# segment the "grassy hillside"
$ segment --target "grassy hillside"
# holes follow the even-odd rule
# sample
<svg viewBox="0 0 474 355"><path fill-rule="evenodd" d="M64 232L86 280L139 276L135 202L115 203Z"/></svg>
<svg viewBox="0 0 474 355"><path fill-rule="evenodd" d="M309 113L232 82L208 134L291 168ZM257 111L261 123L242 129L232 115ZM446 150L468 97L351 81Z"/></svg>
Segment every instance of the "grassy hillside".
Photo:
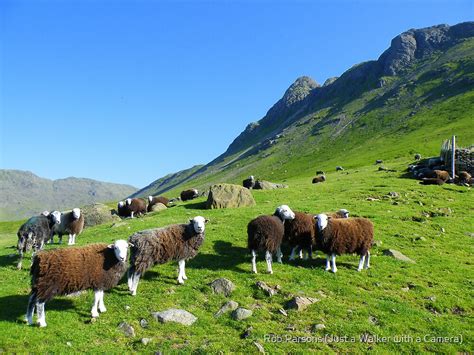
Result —
<svg viewBox="0 0 474 355"><path fill-rule="evenodd" d="M11 170L2 169L0 172L0 194L2 197L0 200L0 221L5 220L19 220L41 212L45 210L64 210L97 202L101 202L114 201L125 197L136 191L135 187L128 185L110 183L98 181L90 179L69 177L65 179L51 180L39 177L32 173L27 171Z"/></svg>
<svg viewBox="0 0 474 355"><path fill-rule="evenodd" d="M105 295L107 310L95 323L90 323L89 311L94 297L90 291L75 298L59 297L46 305L48 328L28 327L23 321L29 289L28 269L19 271L15 270L15 232L19 223L0 223L0 271L3 277L0 292L0 351L8 352L97 352L163 351L258 352L254 342L259 342L267 352L316 350L341 352L375 350L385 352L468 352L474 348L472 257L474 250L473 192L470 188L455 186L421 186L414 180L402 178L402 172L379 172L372 163L355 167L343 173L329 172L326 184L310 185L311 173L287 179L290 188L272 191L253 191L258 206L248 208L219 210L201 210L202 200L192 201L140 219L128 220L121 226L102 225L85 230L77 239L80 244L124 238L139 230L183 222L198 214L210 219L206 232L206 240L199 255L188 263L186 285L176 285L176 263L155 267L146 274L139 286L136 298L129 295L125 281ZM286 203L296 210L316 212L348 208L354 215L370 217L375 225L375 239L383 243L373 249L372 269L360 273L356 272L358 257L349 255L338 257L338 274L324 272L324 258L320 255L313 261L288 262L289 250L285 250L284 265L274 264L274 275L266 275L263 254L258 257L258 275L250 274L250 258L246 249L246 225L250 219L260 214L273 212L276 205ZM186 309L198 317L198 321L190 327L172 324L163 325L154 321L149 313L173 307ZM227 299L233 299L242 306L253 310L254 314L246 320L238 322L225 315L217 319L213 315ZM354 342L266 342L265 334L275 334L283 337L332 336L355 338ZM303 295L321 300L301 313L289 311L287 317L278 311L292 295ZM219 277L227 277L235 283L236 290L229 298L211 293L208 283ZM280 293L270 299L254 286L257 280L282 287ZM406 335L414 340L398 343L393 341L365 342L359 339L365 335L394 337ZM402 262L381 254L385 248L394 248L415 260L415 265ZM387 159L385 164L400 171L411 161L405 156ZM135 327L136 337L126 338L117 327L123 320ZM435 336L462 337L462 344L450 342L433 342ZM371 161L376 151L360 150L360 161ZM239 336L250 326L254 328L246 340ZM317 331L311 330L315 324L324 324L327 328ZM153 339L146 347L139 340L144 337ZM399 193L399 198L386 197L391 190ZM149 328L141 328L140 319L148 320ZM368 201L366 197L375 197L378 201Z"/></svg>

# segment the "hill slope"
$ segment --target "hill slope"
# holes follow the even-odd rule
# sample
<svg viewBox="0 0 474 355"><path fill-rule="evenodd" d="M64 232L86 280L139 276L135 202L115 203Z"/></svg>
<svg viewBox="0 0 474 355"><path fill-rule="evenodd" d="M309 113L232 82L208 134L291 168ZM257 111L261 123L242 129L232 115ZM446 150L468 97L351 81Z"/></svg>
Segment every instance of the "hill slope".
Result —
<svg viewBox="0 0 474 355"><path fill-rule="evenodd" d="M230 145L226 152L211 162L183 178L177 179L171 177L164 183L149 185L156 187L147 189L146 194L175 194L180 189L188 187L206 188L212 182L239 182L245 177L251 174L265 179L280 180L304 174L313 174L315 169L333 169L335 165L354 167L360 165L363 151L363 159L391 158L419 151L423 154L431 154L438 151L442 140L453 134L458 134L458 143L466 145L472 144L474 137L471 123L474 107L474 22L467 22L452 26L442 25L405 32L393 39L390 46L378 59L353 66L338 78L331 78L322 87L309 77L299 77L260 121L251 123ZM134 195L144 196L145 191L141 190Z"/></svg>
<svg viewBox="0 0 474 355"><path fill-rule="evenodd" d="M62 210L97 202L114 201L125 197L136 191L135 187L128 185L116 184L103 182L90 179L72 177L64 179L52 180L41 178L30 172L17 170L5 170L1 169L0 174L0 220L12 220L25 218L45 210L51 210L55 209Z"/></svg>

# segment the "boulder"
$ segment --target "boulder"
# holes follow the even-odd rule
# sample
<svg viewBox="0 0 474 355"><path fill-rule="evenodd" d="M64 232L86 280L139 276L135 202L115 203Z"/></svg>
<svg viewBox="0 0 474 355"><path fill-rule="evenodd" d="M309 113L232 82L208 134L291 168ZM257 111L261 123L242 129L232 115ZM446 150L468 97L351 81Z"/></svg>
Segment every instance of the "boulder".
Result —
<svg viewBox="0 0 474 355"><path fill-rule="evenodd" d="M287 302L286 307L288 309L294 309L298 311L301 311L305 309L312 304L317 302L320 301L319 299L300 296L296 296Z"/></svg>
<svg viewBox="0 0 474 355"><path fill-rule="evenodd" d="M265 282L261 281L257 281L256 284L257 287L265 292L270 297L278 293L277 288L273 288L267 285Z"/></svg>
<svg viewBox="0 0 474 355"><path fill-rule="evenodd" d="M385 255L390 256L398 260L399 260L411 263L415 263L415 261L406 256L400 252L396 250L392 249L386 249L388 250L384 250L383 253Z"/></svg>
<svg viewBox="0 0 474 355"><path fill-rule="evenodd" d="M229 296L235 289L235 285L229 280L225 278L221 278L214 280L210 285L214 293L219 294L224 294L225 296Z"/></svg>
<svg viewBox="0 0 474 355"><path fill-rule="evenodd" d="M269 190L283 188L288 188L288 185L280 184L278 184L263 180L257 180L255 184L254 189Z"/></svg>
<svg viewBox="0 0 474 355"><path fill-rule="evenodd" d="M233 208L238 207L253 206L256 204L254 199L250 191L242 186L231 184L217 184L210 187L208 198L206 204L206 209L227 208Z"/></svg>
<svg viewBox="0 0 474 355"><path fill-rule="evenodd" d="M167 209L167 206L162 203L158 203L154 204L151 208L151 212L157 212Z"/></svg>
<svg viewBox="0 0 474 355"><path fill-rule="evenodd" d="M81 208L81 212L84 216L84 227L89 227L106 223L119 222L122 220L119 216L112 214L112 210L107 206L103 204L99 203L94 204L85 206Z"/></svg>
<svg viewBox="0 0 474 355"><path fill-rule="evenodd" d="M179 323L185 325L191 325L198 319L194 315L184 310L178 309L170 309L160 312L152 312L153 318L162 323L174 322Z"/></svg>
<svg viewBox="0 0 474 355"><path fill-rule="evenodd" d="M236 302L232 300L230 300L223 305L215 315L216 318L227 312L232 311L238 308L239 304Z"/></svg>
<svg viewBox="0 0 474 355"><path fill-rule="evenodd" d="M252 311L241 307L238 308L232 312L232 318L235 320L239 321L247 318L251 316L253 313Z"/></svg>

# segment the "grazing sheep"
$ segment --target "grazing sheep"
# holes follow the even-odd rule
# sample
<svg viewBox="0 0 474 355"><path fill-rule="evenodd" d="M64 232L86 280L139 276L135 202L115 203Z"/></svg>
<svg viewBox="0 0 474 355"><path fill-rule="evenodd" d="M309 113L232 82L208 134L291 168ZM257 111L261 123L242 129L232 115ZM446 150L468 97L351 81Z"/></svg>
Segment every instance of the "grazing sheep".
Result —
<svg viewBox="0 0 474 355"><path fill-rule="evenodd" d="M323 175L319 176L317 176L312 179L312 182L313 184L318 183L324 182L326 181L326 177Z"/></svg>
<svg viewBox="0 0 474 355"><path fill-rule="evenodd" d="M43 248L45 242L49 240L53 226L59 224L61 221L61 215L59 211L54 211L46 216L42 214L41 215L32 217L23 224L20 227L17 233L18 239L17 248L19 255L19 259L16 267L21 270L22 266L23 254L33 248L34 253Z"/></svg>
<svg viewBox="0 0 474 355"><path fill-rule="evenodd" d="M247 178L248 179L243 180L243 187L250 189L254 188L255 184L255 179L253 175L252 175Z"/></svg>
<svg viewBox="0 0 474 355"><path fill-rule="evenodd" d="M445 182L449 181L451 178L448 172L444 170L432 170L432 171L424 175L424 177L428 178L439 179L443 180Z"/></svg>
<svg viewBox="0 0 474 355"><path fill-rule="evenodd" d="M336 166L336 171L344 171L345 169L341 166Z"/></svg>
<svg viewBox="0 0 474 355"><path fill-rule="evenodd" d="M59 243L60 245L62 242L62 234L68 234L69 238L68 245L75 245L76 236L80 234L84 227L84 216L81 212L79 208L75 208L70 212L61 213L61 220L60 224L54 225L51 231L50 243L53 243L55 233L58 235Z"/></svg>
<svg viewBox="0 0 474 355"><path fill-rule="evenodd" d="M348 218L349 216L349 211L346 209L341 209L336 212L328 214L327 213L328 218Z"/></svg>
<svg viewBox="0 0 474 355"><path fill-rule="evenodd" d="M262 215L250 221L247 227L248 239L248 248L251 252L252 258L252 271L257 274L256 263L256 251L265 251L265 257L267 264L267 269L270 274L273 274L272 265L272 254L276 253L278 262L282 262L281 244L283 239L285 230L284 225L285 220L290 220L295 218L295 213L286 205L282 205L277 207L273 215Z"/></svg>
<svg viewBox="0 0 474 355"><path fill-rule="evenodd" d="M100 312L106 311L103 299L104 291L116 286L126 271L127 266L126 262L127 258L128 244L125 240L118 240L113 244L91 244L83 247L73 248L63 248L40 252L34 258L30 272L32 277L31 282L32 289L30 295L27 310L26 319L29 325L33 325L33 313L36 305L39 327L46 327L44 306L46 302L59 295L63 295L89 289L94 289L94 302L91 312L92 317L98 317Z"/></svg>
<svg viewBox="0 0 474 355"><path fill-rule="evenodd" d="M324 171L322 171L318 170L317 172L316 170L316 175L325 175Z"/></svg>
<svg viewBox="0 0 474 355"><path fill-rule="evenodd" d="M136 295L139 279L148 269L157 264L163 264L173 260L178 261L179 270L177 279L179 284L183 284L187 277L185 273L185 261L195 257L205 238L205 224L209 221L200 215L192 219L186 224L177 224L162 228L151 229L138 232L129 237L129 241L132 246L131 248L130 267L128 271L128 286L132 295Z"/></svg>
<svg viewBox="0 0 474 355"><path fill-rule="evenodd" d="M146 214L147 210L147 208L146 204L144 200L139 198L129 198L127 199L126 200L126 207L129 209L131 218L134 218L134 214L136 216L140 216Z"/></svg>
<svg viewBox="0 0 474 355"><path fill-rule="evenodd" d="M196 189L189 189L181 192L180 197L183 202L189 200L191 200L198 197L199 195L198 190Z"/></svg>
<svg viewBox="0 0 474 355"><path fill-rule="evenodd" d="M126 201L119 201L117 207L117 214L121 217L129 217L130 215L130 211L125 202Z"/></svg>
<svg viewBox="0 0 474 355"><path fill-rule="evenodd" d="M301 258L304 249L304 259L312 258L312 246L314 242L316 231L314 220L314 215L295 211L294 213L295 217L291 220L287 220L284 225L284 240L288 243L292 250L289 260L294 260L296 253L299 253Z"/></svg>
<svg viewBox="0 0 474 355"><path fill-rule="evenodd" d="M152 211L152 207L158 203L161 203L167 207L170 201L166 197L162 196L149 196L148 198L148 202L147 211L150 212Z"/></svg>
<svg viewBox="0 0 474 355"><path fill-rule="evenodd" d="M466 171L461 171L458 176L457 181L462 184L471 184L472 178L471 174L470 174Z"/></svg>
<svg viewBox="0 0 474 355"><path fill-rule="evenodd" d="M420 183L424 185L442 185L446 182L444 180L437 178L423 178L421 182Z"/></svg>
<svg viewBox="0 0 474 355"><path fill-rule="evenodd" d="M365 218L356 218L330 219L324 214L320 214L315 217L317 224L316 248L327 254L326 270L331 270L330 261L331 259L332 271L337 273L336 261L335 263L336 256L349 253L357 253L360 257L358 272L364 268L370 268L370 250L373 240L374 229L371 221Z"/></svg>

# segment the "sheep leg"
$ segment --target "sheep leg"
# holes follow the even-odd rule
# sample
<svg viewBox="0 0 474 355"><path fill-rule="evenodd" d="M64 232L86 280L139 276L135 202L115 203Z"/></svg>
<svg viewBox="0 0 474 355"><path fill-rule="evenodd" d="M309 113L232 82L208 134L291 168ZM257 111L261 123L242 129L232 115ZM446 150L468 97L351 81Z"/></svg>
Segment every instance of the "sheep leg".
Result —
<svg viewBox="0 0 474 355"><path fill-rule="evenodd" d="M91 310L91 314L92 318L96 318L99 317L98 307L101 297L101 291L99 290L94 290L94 302Z"/></svg>
<svg viewBox="0 0 474 355"><path fill-rule="evenodd" d="M295 260L295 256L297 249L298 251L299 246L298 245L296 246L292 249L289 259L290 260Z"/></svg>
<svg viewBox="0 0 474 355"><path fill-rule="evenodd" d="M62 234L58 234L58 244L62 244Z"/></svg>
<svg viewBox="0 0 474 355"><path fill-rule="evenodd" d="M127 272L127 276L128 280L127 279L128 285L129 292L130 291L132 291L133 287L133 282L134 268L132 267L130 267Z"/></svg>
<svg viewBox="0 0 474 355"><path fill-rule="evenodd" d="M265 256L265 257L267 264L267 269L268 273L273 274L272 265L272 254L267 249Z"/></svg>
<svg viewBox="0 0 474 355"><path fill-rule="evenodd" d="M336 254L334 253L332 253L331 258L332 268L332 272L335 273L337 272L336 261Z"/></svg>
<svg viewBox="0 0 474 355"><path fill-rule="evenodd" d="M182 276L183 279L186 280L188 279L185 272L185 260L183 260L183 263Z"/></svg>
<svg viewBox="0 0 474 355"><path fill-rule="evenodd" d="M19 259L17 265L17 269L21 269L22 268L23 254L23 250L20 249L18 250L19 254Z"/></svg>
<svg viewBox="0 0 474 355"><path fill-rule="evenodd" d="M185 264L185 260L179 260L178 263L178 278L177 280L179 284L184 284L184 279L183 277Z"/></svg>
<svg viewBox="0 0 474 355"><path fill-rule="evenodd" d="M303 260L308 260L308 253L307 249L304 249L303 252Z"/></svg>
<svg viewBox="0 0 474 355"><path fill-rule="evenodd" d="M74 235L70 234L69 235L68 245L73 245L74 244L73 241L73 236Z"/></svg>
<svg viewBox="0 0 474 355"><path fill-rule="evenodd" d="M37 311L37 315L39 327L46 327L47 325L45 319L45 302L37 302L36 305Z"/></svg>
<svg viewBox="0 0 474 355"><path fill-rule="evenodd" d="M34 312L37 299L37 295L36 291L32 291L30 295L28 303L26 316L26 320L28 323L28 325L33 325L33 314Z"/></svg>
<svg viewBox="0 0 474 355"><path fill-rule="evenodd" d="M365 254L361 256L360 259L358 268L358 272L360 272L363 268L363 266L365 262Z"/></svg>
<svg viewBox="0 0 474 355"><path fill-rule="evenodd" d="M76 234L73 234L73 244L76 244Z"/></svg>
<svg viewBox="0 0 474 355"><path fill-rule="evenodd" d="M106 312L107 310L104 303L104 292L102 289L100 292L100 297L98 307L99 311L102 313Z"/></svg>
<svg viewBox="0 0 474 355"><path fill-rule="evenodd" d="M370 268L370 251L367 251L365 263L365 267L363 268L367 269Z"/></svg>
<svg viewBox="0 0 474 355"><path fill-rule="evenodd" d="M134 212L132 210L131 215L132 220L134 217Z"/></svg>
<svg viewBox="0 0 474 355"><path fill-rule="evenodd" d="M301 249L299 249L299 258L302 259L303 257L303 250Z"/></svg>
<svg viewBox="0 0 474 355"><path fill-rule="evenodd" d="M256 252L255 250L251 250L252 259L251 263L252 261L252 271L253 273L257 273L256 262Z"/></svg>
<svg viewBox="0 0 474 355"><path fill-rule="evenodd" d="M326 266L325 271L329 271L331 269L330 262L330 256L331 255L327 254L326 259Z"/></svg>
<svg viewBox="0 0 474 355"><path fill-rule="evenodd" d="M312 248L311 246L308 250L308 254L309 260L312 260L313 258L312 252Z"/></svg>
<svg viewBox="0 0 474 355"><path fill-rule="evenodd" d="M277 250L277 263L278 261L281 265L282 263L282 257L283 255L281 251L281 247L278 247Z"/></svg>
<svg viewBox="0 0 474 355"><path fill-rule="evenodd" d="M138 285L140 277L140 273L139 272L135 272L133 275L132 286L131 293L134 297L136 294Z"/></svg>

